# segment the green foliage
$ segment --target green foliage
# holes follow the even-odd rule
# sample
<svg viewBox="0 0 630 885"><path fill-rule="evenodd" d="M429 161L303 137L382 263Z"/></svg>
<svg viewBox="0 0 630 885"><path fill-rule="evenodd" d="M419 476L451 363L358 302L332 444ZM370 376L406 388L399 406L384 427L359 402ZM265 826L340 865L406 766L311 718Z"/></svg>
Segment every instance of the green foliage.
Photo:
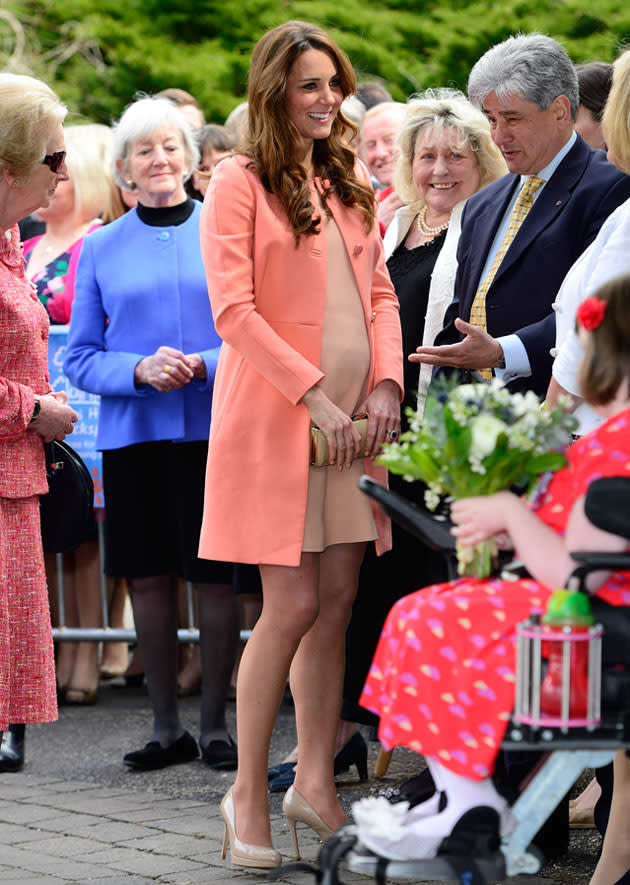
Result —
<svg viewBox="0 0 630 885"><path fill-rule="evenodd" d="M189 90L199 99L209 120L221 121L245 97L249 55L255 42L266 29L291 18L311 20L326 28L347 52L360 79L382 78L398 100L427 87L449 85L464 89L471 65L489 46L518 31L540 31L560 39L575 62L597 59L613 60L620 46L630 42L630 6L619 0L602 0L590 9L579 0L510 0L492 7L477 0L343 0L240 0L98 0L0 0L0 68L31 73L49 81L75 113L91 120L107 123L119 115L138 89L150 93L173 85Z"/></svg>

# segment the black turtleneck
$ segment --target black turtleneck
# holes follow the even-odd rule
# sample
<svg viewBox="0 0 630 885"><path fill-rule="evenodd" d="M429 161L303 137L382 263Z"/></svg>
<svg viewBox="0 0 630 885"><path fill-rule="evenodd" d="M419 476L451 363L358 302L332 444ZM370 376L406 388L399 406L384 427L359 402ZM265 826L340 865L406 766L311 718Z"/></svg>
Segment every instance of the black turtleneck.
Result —
<svg viewBox="0 0 630 885"><path fill-rule="evenodd" d="M162 227L171 226L177 226L183 223L190 217L194 210L195 203L190 197L187 200L174 206L152 208L139 203L137 205L137 212L138 216L142 222L150 226Z"/></svg>

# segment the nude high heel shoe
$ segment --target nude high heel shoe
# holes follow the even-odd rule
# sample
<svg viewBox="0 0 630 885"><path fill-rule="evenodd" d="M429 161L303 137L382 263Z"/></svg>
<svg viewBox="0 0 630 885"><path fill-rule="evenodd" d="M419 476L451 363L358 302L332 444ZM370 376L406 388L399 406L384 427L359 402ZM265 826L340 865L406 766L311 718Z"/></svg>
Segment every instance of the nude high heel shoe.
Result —
<svg viewBox="0 0 630 885"><path fill-rule="evenodd" d="M334 832L322 819L292 784L285 795L282 808L287 820L292 837L296 860L300 860L300 856L296 825L297 822L304 823L316 832L321 841L326 841Z"/></svg>
<svg viewBox="0 0 630 885"><path fill-rule="evenodd" d="M224 797L220 805L220 810L225 822L221 859L225 859L229 842L230 849L230 859L232 864L245 867L264 869L272 869L280 865L282 860L280 853L272 847L252 845L240 841L236 835L235 824L235 812L231 787Z"/></svg>

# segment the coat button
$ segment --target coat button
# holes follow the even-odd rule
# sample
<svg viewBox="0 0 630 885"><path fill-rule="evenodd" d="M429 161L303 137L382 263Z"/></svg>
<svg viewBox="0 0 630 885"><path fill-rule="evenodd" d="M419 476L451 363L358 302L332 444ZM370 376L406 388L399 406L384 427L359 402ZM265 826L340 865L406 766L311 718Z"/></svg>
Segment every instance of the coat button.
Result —
<svg viewBox="0 0 630 885"><path fill-rule="evenodd" d="M161 231L158 236L158 239L162 241L166 241L170 239L170 233L167 231Z"/></svg>
<svg viewBox="0 0 630 885"><path fill-rule="evenodd" d="M356 256L357 254L357 256L361 254L363 250L363 246L360 244L356 244L353 251Z"/></svg>

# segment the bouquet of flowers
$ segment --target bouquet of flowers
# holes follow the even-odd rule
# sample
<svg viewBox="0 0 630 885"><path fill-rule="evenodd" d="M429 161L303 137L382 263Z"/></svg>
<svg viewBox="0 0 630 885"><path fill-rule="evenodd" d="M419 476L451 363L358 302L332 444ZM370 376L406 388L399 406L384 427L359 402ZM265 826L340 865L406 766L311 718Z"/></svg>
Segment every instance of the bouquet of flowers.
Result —
<svg viewBox="0 0 630 885"><path fill-rule="evenodd" d="M458 498L492 494L507 488L515 488L524 493L530 490L540 475L557 470L567 462L562 450L570 441L577 422L560 407L551 410L542 406L533 392L511 394L496 378L489 382L454 386L448 383L428 396L421 424L416 413L409 408L410 429L402 435L399 442L384 445L379 462L408 481L421 480L426 483L425 501L428 508L434 510L443 496ZM496 543L492 539L471 547L458 547L459 574L488 577L497 554Z"/></svg>

